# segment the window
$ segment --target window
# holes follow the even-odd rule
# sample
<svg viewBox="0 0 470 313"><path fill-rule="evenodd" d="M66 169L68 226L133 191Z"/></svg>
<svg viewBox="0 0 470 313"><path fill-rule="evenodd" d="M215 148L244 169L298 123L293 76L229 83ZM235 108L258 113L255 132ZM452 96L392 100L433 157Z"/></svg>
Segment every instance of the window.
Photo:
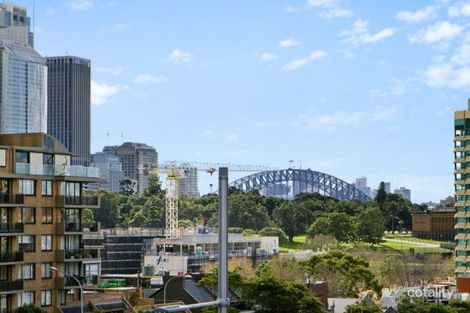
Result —
<svg viewBox="0 0 470 313"><path fill-rule="evenodd" d="M53 182L49 180L43 180L42 183L42 195L45 196L52 196L52 184Z"/></svg>
<svg viewBox="0 0 470 313"><path fill-rule="evenodd" d="M35 208L27 207L23 207L21 210L21 221L26 224L35 224Z"/></svg>
<svg viewBox="0 0 470 313"><path fill-rule="evenodd" d="M52 290L45 290L41 291L41 306L45 307L46 306L51 306L52 304Z"/></svg>
<svg viewBox="0 0 470 313"><path fill-rule="evenodd" d="M6 150L4 149L0 149L0 166L2 166L2 167L6 166Z"/></svg>
<svg viewBox="0 0 470 313"><path fill-rule="evenodd" d="M53 220L53 213L52 208L44 207L42 209L42 224L52 224Z"/></svg>
<svg viewBox="0 0 470 313"><path fill-rule="evenodd" d="M19 271L20 271L18 275L21 278L19 279L30 280L34 279L35 275L34 274L35 264L33 263L29 263L31 264L24 264L19 267Z"/></svg>
<svg viewBox="0 0 470 313"><path fill-rule="evenodd" d="M28 195L35 195L35 182L34 180L30 180L20 179L19 182L19 194Z"/></svg>
<svg viewBox="0 0 470 313"><path fill-rule="evenodd" d="M35 236L33 235L25 235L20 237L19 239L20 251L25 252L35 252Z"/></svg>
<svg viewBox="0 0 470 313"><path fill-rule="evenodd" d="M16 151L15 156L15 161L18 163L29 163L29 153L24 151Z"/></svg>
<svg viewBox="0 0 470 313"><path fill-rule="evenodd" d="M43 279L47 279L52 278L52 271L51 269L52 263L41 263L41 278Z"/></svg>
<svg viewBox="0 0 470 313"><path fill-rule="evenodd" d="M52 251L52 235L41 235L41 251Z"/></svg>
<svg viewBox="0 0 470 313"><path fill-rule="evenodd" d="M66 182L62 182L60 187L61 191L61 195L69 197L80 197L81 195L81 185L80 183Z"/></svg>
<svg viewBox="0 0 470 313"><path fill-rule="evenodd" d="M18 305L19 307L30 304L34 304L34 291L26 291L28 292L23 292L18 295Z"/></svg>

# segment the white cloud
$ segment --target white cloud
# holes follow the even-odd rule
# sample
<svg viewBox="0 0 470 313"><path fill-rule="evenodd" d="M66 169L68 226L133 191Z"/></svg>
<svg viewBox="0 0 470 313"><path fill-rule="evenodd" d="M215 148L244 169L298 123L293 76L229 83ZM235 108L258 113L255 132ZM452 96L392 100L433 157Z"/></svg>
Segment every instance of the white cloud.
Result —
<svg viewBox="0 0 470 313"><path fill-rule="evenodd" d="M404 82L398 79L392 79L388 88L389 89L373 89L368 92L368 97L372 100L379 100L390 99L391 97L395 97L397 98L403 96L407 91L406 86Z"/></svg>
<svg viewBox="0 0 470 313"><path fill-rule="evenodd" d="M279 58L278 55L265 52L267 53L262 53L260 56L260 61L263 62L267 62L275 60Z"/></svg>
<svg viewBox="0 0 470 313"><path fill-rule="evenodd" d="M353 24L352 29L340 32L339 37L343 38L343 42L350 44L354 46L358 46L361 44L368 44L378 42L383 40L394 35L395 31L393 28L385 28L375 33L370 33L369 24L366 20L358 19Z"/></svg>
<svg viewBox="0 0 470 313"><path fill-rule="evenodd" d="M307 7L316 8L320 8L331 7L335 5L338 1L339 0L308 0L307 3Z"/></svg>
<svg viewBox="0 0 470 313"><path fill-rule="evenodd" d="M95 6L94 2L90 0L72 0L74 1L70 1L69 4L70 8L74 11L81 11L90 10L94 8Z"/></svg>
<svg viewBox="0 0 470 313"><path fill-rule="evenodd" d="M347 9L335 8L325 11L319 13L319 16L324 19L331 20L329 19L342 18L346 18L351 17L354 15L353 12Z"/></svg>
<svg viewBox="0 0 470 313"><path fill-rule="evenodd" d="M402 11L397 13L395 17L396 19L410 23L416 23L425 21L434 16L437 10L437 7L430 5L418 10L413 12L411 11Z"/></svg>
<svg viewBox="0 0 470 313"><path fill-rule="evenodd" d="M449 17L453 17L470 16L470 2L460 1L460 2L448 8L448 13Z"/></svg>
<svg viewBox="0 0 470 313"><path fill-rule="evenodd" d="M135 77L133 81L136 83L140 84L144 84L163 83L168 82L168 78L167 78L163 76L155 76L148 74L139 74L139 75Z"/></svg>
<svg viewBox="0 0 470 313"><path fill-rule="evenodd" d="M452 62L461 65L470 65L470 43L465 43L460 46L460 47L456 53L452 56Z"/></svg>
<svg viewBox="0 0 470 313"><path fill-rule="evenodd" d="M424 79L427 85L431 87L438 88L449 87L455 89L459 89L466 88L470 87L470 67L457 67L450 63L445 63L443 64L437 64L429 66L426 70L424 74Z"/></svg>
<svg viewBox="0 0 470 313"><path fill-rule="evenodd" d="M299 11L303 9L300 7L288 6L284 8L284 12L287 13L294 13Z"/></svg>
<svg viewBox="0 0 470 313"><path fill-rule="evenodd" d="M298 46L302 45L301 44L301 42L300 42L293 37L289 37L289 38L284 39L279 42L279 47L284 48L290 48Z"/></svg>
<svg viewBox="0 0 470 313"><path fill-rule="evenodd" d="M188 52L183 51L181 50L175 49L168 55L167 59L168 61L173 63L176 64L187 63L192 61L192 55Z"/></svg>
<svg viewBox="0 0 470 313"><path fill-rule="evenodd" d="M289 63L284 65L282 69L284 71L292 71L297 70L312 62L323 58L327 56L326 52L322 50L315 50L310 53L307 57L294 60L293 61Z"/></svg>
<svg viewBox="0 0 470 313"><path fill-rule="evenodd" d="M120 91L128 89L127 86L120 85L116 85L104 83L100 83L93 80L91 82L91 105L100 105L108 103L112 97L119 93Z"/></svg>
<svg viewBox="0 0 470 313"><path fill-rule="evenodd" d="M409 40L412 43L427 43L425 44L435 43L452 39L461 33L463 29L463 27L457 24L454 24L447 21L440 21L426 28L419 31L410 37Z"/></svg>
<svg viewBox="0 0 470 313"><path fill-rule="evenodd" d="M396 114L396 110L392 107L376 107L374 111L359 111L353 112L343 111L339 111L332 113L318 116L316 115L301 115L291 122L292 126L296 127L300 127L308 130L315 131L329 132L334 131L340 127L360 127L365 126L370 123L389 119Z"/></svg>

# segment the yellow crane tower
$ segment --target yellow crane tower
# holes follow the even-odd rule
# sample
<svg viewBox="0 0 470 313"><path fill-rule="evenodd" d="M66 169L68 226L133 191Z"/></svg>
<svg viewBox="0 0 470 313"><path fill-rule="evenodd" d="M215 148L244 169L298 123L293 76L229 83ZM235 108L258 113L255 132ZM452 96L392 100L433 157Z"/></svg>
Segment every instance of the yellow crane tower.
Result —
<svg viewBox="0 0 470 313"><path fill-rule="evenodd" d="M167 176L166 184L165 207L165 236L168 238L176 238L179 236L178 219L179 180L184 178L187 171L195 169L199 171L203 171L212 174L216 172L219 167L226 167L233 172L258 172L274 170L277 169L272 167L257 165L241 165L226 163L194 162L176 161L170 161L158 166L145 166L144 171L150 175L156 175L163 174Z"/></svg>

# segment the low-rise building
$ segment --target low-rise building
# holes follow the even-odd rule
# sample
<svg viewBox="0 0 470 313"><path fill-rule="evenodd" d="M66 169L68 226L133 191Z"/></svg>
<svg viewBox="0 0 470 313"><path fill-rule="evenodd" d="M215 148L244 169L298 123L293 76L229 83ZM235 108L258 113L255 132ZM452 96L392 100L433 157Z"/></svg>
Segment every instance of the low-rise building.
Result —
<svg viewBox="0 0 470 313"><path fill-rule="evenodd" d="M453 241L455 236L454 225L455 210L452 209L448 210L412 212L412 236L417 238L428 239L443 241Z"/></svg>

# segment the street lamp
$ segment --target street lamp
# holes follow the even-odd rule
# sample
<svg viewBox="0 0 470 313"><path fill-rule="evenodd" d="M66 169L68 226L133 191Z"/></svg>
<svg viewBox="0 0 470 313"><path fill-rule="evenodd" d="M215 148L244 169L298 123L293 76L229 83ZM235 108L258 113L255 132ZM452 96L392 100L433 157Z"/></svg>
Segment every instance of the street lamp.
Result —
<svg viewBox="0 0 470 313"><path fill-rule="evenodd" d="M50 267L51 270L56 272L61 273L65 276L63 277L70 277L74 279L78 284L80 289L80 295L81 313L83 313L84 308L83 303L83 289L82 285L79 280L74 275L67 272L61 270L55 267Z"/></svg>
<svg viewBox="0 0 470 313"><path fill-rule="evenodd" d="M164 300L163 298L164 303L162 304L166 305L166 289L170 281L174 279L179 277L182 278L180 277L186 278L190 278L193 276L187 275L176 275L178 276L174 276L167 280L164 287Z"/></svg>

